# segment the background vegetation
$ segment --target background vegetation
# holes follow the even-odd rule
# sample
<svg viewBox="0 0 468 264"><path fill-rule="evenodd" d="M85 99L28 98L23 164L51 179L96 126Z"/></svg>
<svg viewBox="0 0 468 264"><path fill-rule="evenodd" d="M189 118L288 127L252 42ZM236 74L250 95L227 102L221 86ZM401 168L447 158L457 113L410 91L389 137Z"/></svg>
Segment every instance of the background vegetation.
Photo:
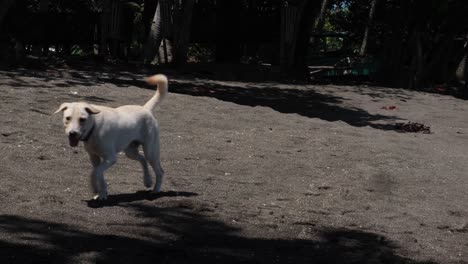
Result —
<svg viewBox="0 0 468 264"><path fill-rule="evenodd" d="M439 85L457 84L467 76L468 2L461 0L282 0L136 0L132 1L106 0L0 0L0 59L10 65L16 65L31 56L42 58L91 58L102 61L154 64L164 64L179 67L189 64L242 65L256 65L275 75L312 80L331 79L369 79L389 86L406 87L412 89L425 89Z"/></svg>

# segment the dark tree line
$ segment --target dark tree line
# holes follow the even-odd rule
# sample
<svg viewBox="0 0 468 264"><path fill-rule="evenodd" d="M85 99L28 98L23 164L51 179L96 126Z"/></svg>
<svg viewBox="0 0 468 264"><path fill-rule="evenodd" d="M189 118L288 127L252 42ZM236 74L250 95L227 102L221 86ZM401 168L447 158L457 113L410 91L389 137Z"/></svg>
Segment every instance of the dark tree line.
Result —
<svg viewBox="0 0 468 264"><path fill-rule="evenodd" d="M388 85L418 89L429 85L446 83L455 78L456 70L460 71L461 62L466 55L466 50L468 26L468 2L459 0L439 1L434 0L430 1L416 0L401 1L391 0L373 0L363 9L363 1L346 1L349 12L344 15L334 14L331 22L340 26L342 30L348 32L353 36L356 43L364 39L361 45L360 56L372 56L379 62L378 80ZM465 79L466 74L463 75L459 78ZM341 23L347 20L351 23Z"/></svg>
<svg viewBox="0 0 468 264"><path fill-rule="evenodd" d="M468 29L468 1L458 0L216 0L0 0L0 44L3 51L0 55L2 60L17 60L26 55L46 56L51 53L66 56L93 56L105 59L131 60L149 64L170 64L180 66L186 63L209 62L236 64L244 63L269 65L279 68L283 75L301 78L309 78L309 65L320 66L320 62L335 57L332 67L345 59L350 68L356 62L372 62L372 78L388 85L417 89L458 80L463 80L467 77Z"/></svg>

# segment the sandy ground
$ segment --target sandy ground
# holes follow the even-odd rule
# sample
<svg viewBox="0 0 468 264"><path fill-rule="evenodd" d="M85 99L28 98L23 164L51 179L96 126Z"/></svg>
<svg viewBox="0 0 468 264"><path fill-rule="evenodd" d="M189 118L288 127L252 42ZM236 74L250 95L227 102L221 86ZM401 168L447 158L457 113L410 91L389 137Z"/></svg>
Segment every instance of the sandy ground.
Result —
<svg viewBox="0 0 468 264"><path fill-rule="evenodd" d="M143 104L155 92L141 81L148 72L132 73L117 69L81 69L0 71L0 203L0 263L89 263L101 262L124 263L276 263L468 263L468 103L449 96L363 86L311 86L265 83L220 82L169 73L171 94L155 113L161 125L162 161L166 174L162 195L152 195L143 185L140 165L121 155L116 165L106 172L110 195L106 203L92 203L88 180L91 165L82 146L71 148L62 129L61 116L52 114L62 102L82 100L101 105ZM431 128L432 134L401 133L394 130L395 122L421 122ZM381 109L391 105L399 106L396 110Z"/></svg>

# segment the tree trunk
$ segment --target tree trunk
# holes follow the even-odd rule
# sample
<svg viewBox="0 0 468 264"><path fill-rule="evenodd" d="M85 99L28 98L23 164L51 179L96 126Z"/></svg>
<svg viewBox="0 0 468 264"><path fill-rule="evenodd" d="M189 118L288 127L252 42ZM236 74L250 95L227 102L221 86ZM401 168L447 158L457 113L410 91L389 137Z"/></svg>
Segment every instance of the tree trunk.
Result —
<svg viewBox="0 0 468 264"><path fill-rule="evenodd" d="M318 43L320 34L322 34L323 28L324 27L326 10L327 10L328 0L322 0L321 9L320 7L320 12L317 17L314 29L314 35L315 35L312 39L312 46L314 49L318 47Z"/></svg>
<svg viewBox="0 0 468 264"><path fill-rule="evenodd" d="M109 30L109 37L111 41L110 43L111 49L111 56L115 58L120 57L120 55L122 36L121 20L122 18L122 2L118 0L112 0L111 5L111 14L109 24L110 25Z"/></svg>
<svg viewBox="0 0 468 264"><path fill-rule="evenodd" d="M409 45L414 47L414 52L410 55L412 55L412 61L408 75L408 81L407 87L410 89L419 89L422 84L421 73L423 72L424 64L424 56L422 47L421 32L417 31L413 33L413 43Z"/></svg>
<svg viewBox="0 0 468 264"><path fill-rule="evenodd" d="M463 74L464 86L464 90L463 88L462 95L466 98L468 98L468 79L467 81L468 73L468 41L465 45L465 49L464 64Z"/></svg>
<svg viewBox="0 0 468 264"><path fill-rule="evenodd" d="M363 41L362 42L359 55L362 56L366 55L367 50L367 46L369 34L370 29L373 23L376 7L378 0L373 0L371 4L371 7L369 12L369 16L366 27L364 33Z"/></svg>
<svg viewBox="0 0 468 264"><path fill-rule="evenodd" d="M163 37L162 34L162 29L161 6L161 0L157 4L155 13L153 17L149 32L144 48L144 56L143 60L145 64L151 64L154 60L157 53L158 55L158 50L161 43Z"/></svg>
<svg viewBox="0 0 468 264"><path fill-rule="evenodd" d="M159 53L159 57L164 59L164 63L168 64L173 61L173 38L172 40L174 30L173 21L173 12L171 11L175 9L175 5L171 0L172 4L168 0L161 0L161 14L163 34L162 46L162 50L160 49Z"/></svg>
<svg viewBox="0 0 468 264"><path fill-rule="evenodd" d="M8 11L15 1L13 0L0 0L0 25L2 24L3 20L5 17Z"/></svg>
<svg viewBox="0 0 468 264"><path fill-rule="evenodd" d="M282 74L285 75L302 78L306 76L307 53L309 45L310 34L313 26L314 16L308 14L314 14L318 9L317 2L313 1L302 1L295 5L284 6L281 11L280 52L280 66Z"/></svg>
<svg viewBox="0 0 468 264"><path fill-rule="evenodd" d="M153 17L151 26L144 48L143 61L148 64L152 63L156 58L158 63L169 63L172 59L172 39L173 25L172 20L176 17L178 8L178 1L164 0L158 0Z"/></svg>
<svg viewBox="0 0 468 264"><path fill-rule="evenodd" d="M294 64L295 52L297 39L303 13L306 1L302 1L302 2L295 6L294 5L286 6L282 8L281 13L280 51L280 68L283 73L288 74L291 70Z"/></svg>
<svg viewBox="0 0 468 264"><path fill-rule="evenodd" d="M195 3L195 0L185 0L183 4L182 8L179 12L178 25L175 25L176 30L174 32L174 47L173 51L174 59L174 63L177 67L183 64L187 61L187 55L189 42L190 38L191 24L192 19L193 7Z"/></svg>
<svg viewBox="0 0 468 264"><path fill-rule="evenodd" d="M38 46L34 48L37 49L37 54L46 55L48 54L49 45L48 42L49 41L47 37L49 34L48 35L49 26L46 21L47 20L43 20L42 26L41 31L42 29L42 35L40 40L42 45L42 49ZM39 11L44 17L45 19L48 14L50 4L50 0L41 0L39 3Z"/></svg>
<svg viewBox="0 0 468 264"><path fill-rule="evenodd" d="M464 83L464 89L463 93L466 97L468 94L468 83L467 79L468 75L468 40L467 40L464 45L464 53L462 58L456 70L456 74L457 80L463 83Z"/></svg>
<svg viewBox="0 0 468 264"><path fill-rule="evenodd" d="M320 12L317 18L317 22L315 30L320 33L323 29L325 20L326 9L327 11L328 0L323 0L322 3L321 7Z"/></svg>
<svg viewBox="0 0 468 264"><path fill-rule="evenodd" d="M143 41L146 41L146 39L149 35L156 8L159 2L160 1L154 0L144 0L144 8L143 10L142 19L144 27L144 34L145 40Z"/></svg>
<svg viewBox="0 0 468 264"><path fill-rule="evenodd" d="M406 85L404 78L401 77L403 72L406 70L404 66L405 48L406 43L403 40L411 14L409 11L410 7L410 3L407 1L402 1L401 7L397 8L396 5L390 6L388 10L385 11L389 13L387 22L391 27L391 33L386 34L383 48L379 56L379 60L383 62L380 68L377 76L380 81L386 85L402 87ZM397 17L401 17L403 19L394 19Z"/></svg>
<svg viewBox="0 0 468 264"><path fill-rule="evenodd" d="M313 23L315 19L313 15L306 15L309 14L316 14L319 8L319 6L313 1L306 1L303 14L299 28L294 56L294 60L293 67L296 77L301 78L309 78L309 72L307 67L308 59L308 53L310 45L310 38L313 27ZM323 22L326 12L327 2L324 6L324 11L321 24L319 31L323 30Z"/></svg>
<svg viewBox="0 0 468 264"><path fill-rule="evenodd" d="M468 83L467 79L468 75L468 43L466 43L465 46L464 67L463 72L464 73L462 78L464 81L465 82L464 87L464 94L467 95L468 95Z"/></svg>
<svg viewBox="0 0 468 264"><path fill-rule="evenodd" d="M103 58L107 57L108 51L108 46L107 48L108 42L109 32L111 16L111 0L104 0L102 9L101 20L101 37L99 49L99 55Z"/></svg>
<svg viewBox="0 0 468 264"><path fill-rule="evenodd" d="M216 43L215 58L216 62L223 63L237 63L240 61L241 53L240 37L241 33L239 25L240 23L241 1L237 0L218 0L216 3L216 34L215 39Z"/></svg>

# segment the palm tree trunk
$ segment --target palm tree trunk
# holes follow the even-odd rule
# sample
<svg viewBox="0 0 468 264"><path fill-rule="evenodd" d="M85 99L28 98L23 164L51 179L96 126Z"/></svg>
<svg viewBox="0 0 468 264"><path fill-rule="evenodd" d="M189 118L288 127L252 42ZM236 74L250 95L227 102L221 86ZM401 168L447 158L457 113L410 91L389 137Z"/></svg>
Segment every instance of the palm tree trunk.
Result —
<svg viewBox="0 0 468 264"><path fill-rule="evenodd" d="M180 10L179 23L180 24L176 25L177 30L175 30L174 42L175 46L173 51L174 57L174 63L177 67L181 65L187 61L187 55L190 36L190 29L192 19L193 7L195 3L195 0L185 0L183 4L182 10Z"/></svg>
<svg viewBox="0 0 468 264"><path fill-rule="evenodd" d="M308 49L309 46L310 36L313 26L313 22L316 17L309 14L316 14L320 7L321 6L316 5L322 2L305 0L300 2L295 5L284 6L281 11L280 52L280 66L282 74L285 75L302 78L307 77L308 74L306 70Z"/></svg>
<svg viewBox="0 0 468 264"><path fill-rule="evenodd" d="M163 37L162 34L162 28L161 5L161 0L157 4L155 13L153 17L149 32L144 48L144 56L143 60L145 64L149 64L153 62L156 56Z"/></svg>
<svg viewBox="0 0 468 264"><path fill-rule="evenodd" d="M319 39L317 36L318 36L322 33L325 21L325 16L327 8L328 2L328 0L323 0L321 6L320 12L316 20L316 24L314 30L315 35L312 40L312 47L316 48L318 43L317 43Z"/></svg>
<svg viewBox="0 0 468 264"><path fill-rule="evenodd" d="M371 8L370 8L368 21L365 29L364 34L363 40L361 46L359 55L362 56L363 56L366 54L367 50L367 46L370 28L372 26L374 18L376 7L378 0L373 0L371 4Z"/></svg>
<svg viewBox="0 0 468 264"><path fill-rule="evenodd" d="M175 9L175 4L173 1L163 0L159 0L161 4L161 10L162 28L163 32L162 33L163 37L162 42L162 51L159 55L161 62L164 57L164 63L168 64L172 61L173 55L173 45L172 38L174 29L173 22L173 15L172 10Z"/></svg>
<svg viewBox="0 0 468 264"><path fill-rule="evenodd" d="M282 72L287 73L291 69L294 64L295 52L297 39L303 14L306 1L302 1L299 5L294 6L294 5L283 7L281 11L281 15L280 50L280 66Z"/></svg>

